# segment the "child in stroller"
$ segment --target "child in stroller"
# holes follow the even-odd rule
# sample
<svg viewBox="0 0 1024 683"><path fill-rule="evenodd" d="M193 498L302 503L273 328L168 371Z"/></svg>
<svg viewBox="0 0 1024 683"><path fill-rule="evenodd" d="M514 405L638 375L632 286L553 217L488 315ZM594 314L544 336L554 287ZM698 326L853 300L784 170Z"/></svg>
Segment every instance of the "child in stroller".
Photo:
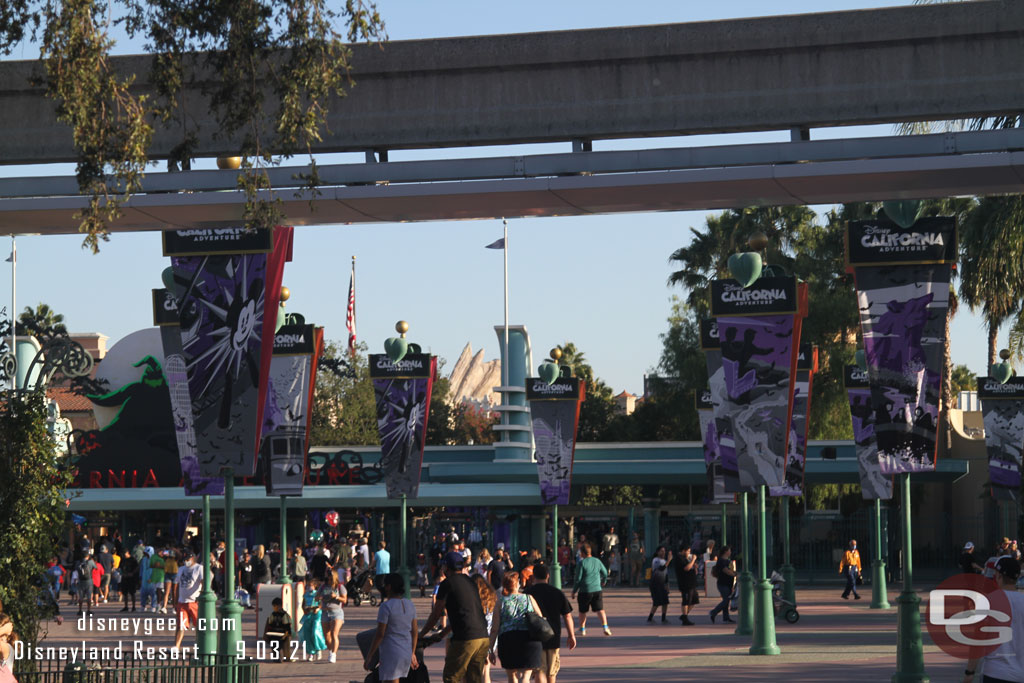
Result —
<svg viewBox="0 0 1024 683"><path fill-rule="evenodd" d="M378 597L370 592L372 586L370 569L365 569L353 577L345 586L348 593L349 598L354 606L358 606L364 601L369 601L372 606L378 606Z"/></svg>

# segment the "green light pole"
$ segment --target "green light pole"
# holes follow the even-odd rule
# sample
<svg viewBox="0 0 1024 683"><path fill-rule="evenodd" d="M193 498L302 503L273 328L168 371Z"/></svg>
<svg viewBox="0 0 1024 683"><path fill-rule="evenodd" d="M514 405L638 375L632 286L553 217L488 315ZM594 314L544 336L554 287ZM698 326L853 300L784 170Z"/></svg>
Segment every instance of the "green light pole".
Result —
<svg viewBox="0 0 1024 683"><path fill-rule="evenodd" d="M783 542L783 564L780 569L784 582L782 592L782 598L796 605L795 587L795 569L791 563L790 540L790 521L789 517L790 509L790 500L789 496L779 497Z"/></svg>
<svg viewBox="0 0 1024 683"><path fill-rule="evenodd" d="M739 635L752 635L754 631L753 596L753 578L750 569L750 545L748 499L748 494L744 491L741 495L742 569L738 578L740 607L737 617L737 624L734 634Z"/></svg>
<svg viewBox="0 0 1024 683"><path fill-rule="evenodd" d="M721 516L722 520L721 541L720 545L723 547L728 544L728 539L727 527L728 523L727 510L727 504L723 502L721 505Z"/></svg>
<svg viewBox="0 0 1024 683"><path fill-rule="evenodd" d="M218 654L222 657L239 658L239 644L242 640L242 608L234 596L235 590L235 576L234 479L233 470L227 467L224 471L225 487L225 538L226 542L224 580L224 598L219 609L220 624Z"/></svg>
<svg viewBox="0 0 1024 683"><path fill-rule="evenodd" d="M217 597L212 588L211 545L210 495L204 493L203 498L202 560L203 574L203 586L198 601L199 616L203 623L208 625L215 623ZM217 629L206 628L197 631L197 644L200 661L205 661L207 657L215 654L217 641Z"/></svg>
<svg viewBox="0 0 1024 683"><path fill-rule="evenodd" d="M292 582L287 569L288 555L287 532L287 509L286 496L280 495L280 553L281 557L280 580L280 584L289 584Z"/></svg>
<svg viewBox="0 0 1024 683"><path fill-rule="evenodd" d="M891 679L892 683L922 683L930 680L924 669L920 613L920 598L913 589L911 539L910 475L905 473L900 475L902 491L903 559L903 584L902 591L897 599L898 606L897 655L897 669Z"/></svg>
<svg viewBox="0 0 1024 683"><path fill-rule="evenodd" d="M399 573L402 577L405 590L405 597L411 599L410 573L408 564L407 533L407 495L403 493L401 496L400 521Z"/></svg>
<svg viewBox="0 0 1024 683"><path fill-rule="evenodd" d="M754 623L753 642L749 652L753 655L779 655L781 650L776 643L771 583L767 578L766 556L767 552L765 486L758 487L758 522L759 526L758 551L758 574L754 597Z"/></svg>
<svg viewBox="0 0 1024 683"><path fill-rule="evenodd" d="M553 504L552 521L552 550L553 554L552 561L552 571L549 579L552 586L558 589L562 589L561 568L558 557L559 545L559 540L558 503Z"/></svg>
<svg viewBox="0 0 1024 683"><path fill-rule="evenodd" d="M887 599L887 587L885 575L885 562L882 555L881 528L881 507L879 499L875 499L873 512L874 520L873 528L874 532L874 558L872 564L872 598L871 609L889 609L890 605Z"/></svg>

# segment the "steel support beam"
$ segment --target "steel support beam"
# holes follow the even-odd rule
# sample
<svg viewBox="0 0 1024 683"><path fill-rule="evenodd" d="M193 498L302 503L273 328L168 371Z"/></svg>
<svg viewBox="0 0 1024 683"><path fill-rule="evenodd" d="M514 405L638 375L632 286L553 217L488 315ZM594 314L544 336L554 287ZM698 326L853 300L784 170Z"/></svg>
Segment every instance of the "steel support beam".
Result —
<svg viewBox="0 0 1024 683"><path fill-rule="evenodd" d="M328 131L312 150L316 153L580 140L581 148L597 139L763 130L800 130L828 126L961 118L1024 111L1024 2L1012 0L982 1L694 23L392 42L382 46L354 46L353 62L356 85L347 96L328 102ZM34 62L0 62L0 165L74 161L69 129L55 120L54 105L31 80L42 68ZM185 88L189 119L198 125L197 158L238 153L238 142L223 136L200 87L192 85ZM116 71L135 75L138 92L149 92L149 56L126 56L111 60ZM151 157L165 157L183 135L177 124L156 127ZM199 71L197 82L214 78Z"/></svg>

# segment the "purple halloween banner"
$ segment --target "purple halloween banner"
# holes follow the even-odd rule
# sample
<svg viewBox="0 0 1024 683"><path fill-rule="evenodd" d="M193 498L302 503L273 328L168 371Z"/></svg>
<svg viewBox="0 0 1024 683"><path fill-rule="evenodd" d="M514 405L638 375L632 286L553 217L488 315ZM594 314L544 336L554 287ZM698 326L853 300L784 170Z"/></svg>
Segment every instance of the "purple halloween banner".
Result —
<svg viewBox="0 0 1024 683"><path fill-rule="evenodd" d="M717 280L712 282L712 312L717 318L725 392L725 406L732 419L740 491L759 486L781 486L784 481L791 421L793 389L801 315L806 309L806 287L799 286L795 278L760 278L746 289L733 280Z"/></svg>
<svg viewBox="0 0 1024 683"><path fill-rule="evenodd" d="M931 471L935 469L940 389L944 360L951 263L955 259L956 227L953 218L929 218L905 229L885 220L851 222L848 233L848 258L856 279L861 326L873 407L876 417L874 428L881 471L886 474Z"/></svg>
<svg viewBox="0 0 1024 683"><path fill-rule="evenodd" d="M224 479L220 477L205 477L201 475L195 448L195 432L193 422L192 407L184 358L178 317L177 300L167 289L153 290L154 323L160 328L164 359L163 368L168 387L185 496L224 495Z"/></svg>
<svg viewBox="0 0 1024 683"><path fill-rule="evenodd" d="M989 468L989 473L993 496L999 500L1018 501L1020 497L1022 453L1024 445L1024 378L1014 377L1004 384L989 377L977 377L978 397L981 401Z"/></svg>
<svg viewBox="0 0 1024 683"><path fill-rule="evenodd" d="M793 387L792 413L785 476L785 480L781 486L770 487L770 496L803 496L807 445L807 438L813 381L813 377L818 369L818 347L811 344L802 344L799 348L797 363L797 370Z"/></svg>
<svg viewBox="0 0 1024 683"><path fill-rule="evenodd" d="M735 503L735 495L727 492L722 467L719 440L714 413L714 405L710 389L695 393L695 401L704 448L708 492L707 503Z"/></svg>
<svg viewBox="0 0 1024 683"><path fill-rule="evenodd" d="M385 480L388 498L399 498L404 495L413 499L418 495L432 386L436 375L437 359L429 354L409 354L395 364L384 354L369 355L370 373L374 387L377 412L377 424L382 448L381 467Z"/></svg>
<svg viewBox="0 0 1024 683"><path fill-rule="evenodd" d="M316 351L316 333L313 325L285 325L275 333L273 353L270 366L266 404L263 415L261 452L264 468L264 477L267 494L274 496L302 496L307 450L307 425L311 408L311 387L314 380L314 355Z"/></svg>
<svg viewBox="0 0 1024 683"><path fill-rule="evenodd" d="M739 472L736 454L732 418L728 408L729 400L720 348L717 321L713 318L701 320L701 344L705 354L714 427L715 449L721 472L722 484L725 491L740 492ZM708 448L708 433L702 429L705 441L705 448Z"/></svg>
<svg viewBox="0 0 1024 683"><path fill-rule="evenodd" d="M569 504L576 435L580 406L584 397L584 382L572 377L560 377L552 385L538 378L527 378L526 383L535 447L535 453L542 501L546 505Z"/></svg>
<svg viewBox="0 0 1024 683"><path fill-rule="evenodd" d="M855 365L845 367L844 381L849 401L854 439L863 498L869 500L877 499L888 500L892 498L893 484L891 476L883 474L879 466L877 443L875 439L875 412L872 406L871 393L867 372Z"/></svg>

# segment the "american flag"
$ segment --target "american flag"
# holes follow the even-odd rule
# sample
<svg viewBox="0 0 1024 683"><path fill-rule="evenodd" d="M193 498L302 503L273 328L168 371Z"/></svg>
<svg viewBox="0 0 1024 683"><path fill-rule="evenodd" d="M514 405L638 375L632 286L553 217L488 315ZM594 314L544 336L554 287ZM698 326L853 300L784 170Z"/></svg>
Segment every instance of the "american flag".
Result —
<svg viewBox="0 0 1024 683"><path fill-rule="evenodd" d="M350 354L355 354L356 350L356 322L354 278L355 278L355 260L353 256L350 283L346 322L347 329L349 333L348 344Z"/></svg>

